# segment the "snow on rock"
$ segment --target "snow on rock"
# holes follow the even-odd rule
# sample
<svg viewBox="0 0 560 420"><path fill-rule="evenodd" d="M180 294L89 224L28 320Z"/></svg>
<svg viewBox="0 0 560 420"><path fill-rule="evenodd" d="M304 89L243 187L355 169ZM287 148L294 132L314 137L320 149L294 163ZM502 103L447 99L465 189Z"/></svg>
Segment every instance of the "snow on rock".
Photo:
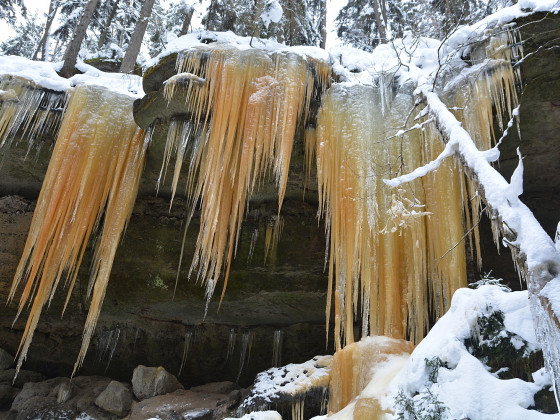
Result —
<svg viewBox="0 0 560 420"><path fill-rule="evenodd" d="M221 45L226 44L242 50L251 49L259 49L268 52L291 52L305 57L306 56L316 59L331 62L331 58L328 52L318 47L310 46L297 46L289 47L283 44L271 40L253 37L246 37L235 35L232 31L222 32L214 32L203 30L195 31L170 41L163 52L158 55L144 64L145 69L155 65L166 56L202 46L212 48L216 45Z"/></svg>
<svg viewBox="0 0 560 420"><path fill-rule="evenodd" d="M240 407L240 411L245 412L258 408L265 407L275 402L296 400L304 397L307 393L326 390L329 384L332 359L332 356L317 356L310 360L300 364L289 364L285 366L276 368L272 368L258 374L256 378L250 394Z"/></svg>
<svg viewBox="0 0 560 420"><path fill-rule="evenodd" d="M502 369L492 372L484 357L477 358L473 354L485 347L491 354L494 347L510 344L523 359L540 350L535 336L527 291L511 292L500 285L483 285L477 289L459 289L453 297L449 311L437 322L425 338L419 343L410 356L393 360L392 366L382 367L359 396L338 412L325 416L317 416L312 420L341 420L354 418L354 412L360 401L375 396L386 413L378 418L411 420L421 418L486 420L537 419L559 419L559 415L545 414L529 408L534 404L534 395L542 389L550 390L551 379L544 367L532 373L534 382L527 382L520 379L499 379L499 374L507 369ZM484 319L500 319L499 323L488 323L492 327L499 326L500 331L491 330L481 331ZM400 370L389 384L380 381L379 374L384 375L390 370Z"/></svg>
<svg viewBox="0 0 560 420"><path fill-rule="evenodd" d="M436 407L444 419L468 418L472 420L482 419L541 419L558 417L527 409L534 404L534 394L551 383L546 372L542 369L534 374L535 383L526 382L519 379L501 380L467 350L465 341L473 336L479 319L499 311L503 313L505 330L498 335L509 338L516 349L521 342L529 353L539 349L533 329L527 291L508 292L497 286L487 285L475 290L461 288L455 293L449 311L438 321L412 354L406 366L391 385L393 397L386 401L388 407L394 406L398 409L410 404L420 413L426 414ZM401 414L406 416L410 414L403 410Z"/></svg>
<svg viewBox="0 0 560 420"><path fill-rule="evenodd" d="M38 61L33 61L23 57L15 56L0 56L0 76L5 75L14 75L27 79L44 88L56 91L66 91L78 85L95 85L102 86L114 91L135 97L141 97L145 94L142 89L142 81L141 77L134 75L128 75L120 73L108 73L99 70L90 65L80 62L76 63L76 68L84 74L78 74L68 79L59 76L57 72L62 66L62 62L54 63Z"/></svg>

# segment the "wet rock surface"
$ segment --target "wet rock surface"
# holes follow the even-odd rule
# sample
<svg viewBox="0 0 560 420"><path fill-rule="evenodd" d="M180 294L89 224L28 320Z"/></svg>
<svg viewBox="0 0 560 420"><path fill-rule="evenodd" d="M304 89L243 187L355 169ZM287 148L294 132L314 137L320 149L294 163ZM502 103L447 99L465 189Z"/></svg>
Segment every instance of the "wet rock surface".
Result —
<svg viewBox="0 0 560 420"><path fill-rule="evenodd" d="M224 300L218 312L219 293L210 301L206 318L204 289L193 280L187 280L198 229L198 218L196 212L188 232L180 278L175 292L176 271L181 250L183 221L187 210L184 199L177 197L170 211L168 193L163 189L155 197L155 187L161 164L161 155L158 151L159 143L155 142L151 148L140 192L126 233L118 249L100 319L80 374L106 374L118 380L130 380L133 369L139 364L163 366L188 386L223 380L236 381L240 368L241 341L244 333L253 330L254 338L250 361L242 366L239 381L249 385L256 373L270 366L274 331L283 329L286 339L282 348L284 361L301 361L323 351L325 347L324 314L327 275L323 272L324 233L316 218L316 205L302 200L303 172L300 181L294 181L283 207L284 229L278 247L271 250L264 262L266 229L277 214L277 205L273 188L263 189L249 207ZM23 160L25 149L15 148L10 153L14 158L6 161L0 181L0 299L6 301L11 284L27 235L40 185L39 168L46 168L47 156L35 164ZM65 295L63 289L53 300L48 311L43 312L24 368L38 371L49 377L70 375L77 355L88 305L86 294L91 254L91 247L86 252L78 280L64 317L60 319ZM13 354L17 350L25 322L25 310L11 328L18 307L16 301L0 308L0 346ZM194 335L182 371L180 368L188 332ZM227 357L231 331L235 335L233 354ZM12 179L10 188L4 190L3 181ZM254 236L253 254L249 253ZM10 195L17 191L22 195Z"/></svg>
<svg viewBox="0 0 560 420"><path fill-rule="evenodd" d="M176 377L168 372L162 367L148 367L141 365L134 370L132 378L132 386L134 394L139 400L142 400L160 395L167 394L184 387L178 382Z"/></svg>

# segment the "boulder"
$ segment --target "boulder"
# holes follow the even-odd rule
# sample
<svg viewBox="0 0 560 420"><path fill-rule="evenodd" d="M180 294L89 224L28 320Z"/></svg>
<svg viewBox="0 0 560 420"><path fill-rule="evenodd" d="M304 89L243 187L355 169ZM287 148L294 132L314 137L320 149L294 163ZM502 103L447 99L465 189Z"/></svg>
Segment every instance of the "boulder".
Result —
<svg viewBox="0 0 560 420"><path fill-rule="evenodd" d="M27 382L14 400L10 408L17 413L17 419L49 419L82 418L92 418L98 420L107 420L116 419L117 415L102 410L96 407L94 402L111 381L109 378L94 376L82 376L71 379L63 377L54 378L39 382ZM88 417L80 415L84 412Z"/></svg>
<svg viewBox="0 0 560 420"><path fill-rule="evenodd" d="M4 349L0 348L0 370L2 370L9 369L13 363L14 359L14 357L6 351Z"/></svg>
<svg viewBox="0 0 560 420"><path fill-rule="evenodd" d="M121 417L127 414L130 410L133 400L133 396L129 386L117 381L112 381L103 392L99 395L95 401L96 405L104 410Z"/></svg>
<svg viewBox="0 0 560 420"><path fill-rule="evenodd" d="M179 382L176 377L168 372L162 367L147 367L143 365L140 365L133 371L132 384L134 395L140 400L142 400L156 396L170 393L178 389L183 389L183 386Z"/></svg>
<svg viewBox="0 0 560 420"><path fill-rule="evenodd" d="M72 379L72 383L79 389L75 396L68 402L75 406L78 411L88 411L91 407L96 408L94 402L99 395L103 392L111 381L109 378L97 376L80 376ZM98 417L92 416L96 418Z"/></svg>
<svg viewBox="0 0 560 420"><path fill-rule="evenodd" d="M51 395L60 384L70 380L67 378L58 377L60 378L54 378L41 382L28 382L23 385L23 389L17 396L13 402L11 409L19 412L26 411L31 408L35 407L39 408L49 403L55 403L56 394Z"/></svg>
<svg viewBox="0 0 560 420"><path fill-rule="evenodd" d="M76 386L69 381L65 382L61 382L50 394L50 396L55 396L57 403L61 404L66 402L75 395L77 390Z"/></svg>
<svg viewBox="0 0 560 420"><path fill-rule="evenodd" d="M242 398L242 395L241 390L237 389L232 391L228 394L228 400L226 406L228 409L232 409L237 406L240 402Z"/></svg>

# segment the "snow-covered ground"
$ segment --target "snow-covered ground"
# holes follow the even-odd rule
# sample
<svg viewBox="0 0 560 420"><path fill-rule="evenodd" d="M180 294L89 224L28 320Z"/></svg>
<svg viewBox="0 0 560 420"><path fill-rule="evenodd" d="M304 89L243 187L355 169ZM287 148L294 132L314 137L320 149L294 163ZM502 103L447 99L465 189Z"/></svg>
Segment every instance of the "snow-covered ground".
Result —
<svg viewBox="0 0 560 420"><path fill-rule="evenodd" d="M551 380L544 367L532 373L532 382L519 379L499 379L508 371L507 367L497 369L487 365L488 359L480 354L491 354L507 348L520 357L528 357L540 350L534 331L527 291L512 292L499 285L483 285L477 289L460 289L455 293L449 311L436 323L427 336L404 362L400 371L382 393L376 383L378 376L374 375L370 384L343 410L329 416L318 416L313 419L351 419L358 399L375 397L386 411L385 419L403 419L410 420L422 418L488 420L535 419L559 419L560 415L545 414L529 408L535 404L534 395L543 389L550 390ZM302 396L309 387L308 375L300 375L303 368L313 366L317 361L312 360L300 365L293 364L264 372L257 377L252 397L259 396L259 402L264 410L285 394L285 383L289 381L289 388ZM329 372L328 366L321 374L328 378ZM276 379L275 371L283 374ZM258 416L260 412L253 412L252 416Z"/></svg>

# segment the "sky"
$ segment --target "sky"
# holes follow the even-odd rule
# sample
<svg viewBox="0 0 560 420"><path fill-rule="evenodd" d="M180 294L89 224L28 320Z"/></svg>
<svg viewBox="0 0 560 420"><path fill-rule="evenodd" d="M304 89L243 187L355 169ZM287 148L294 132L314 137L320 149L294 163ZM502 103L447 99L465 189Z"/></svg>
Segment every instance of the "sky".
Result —
<svg viewBox="0 0 560 420"><path fill-rule="evenodd" d="M348 0L327 0L327 50L340 44L340 41L336 35L336 30L334 25L334 21L340 9L346 4ZM40 19L44 19L44 16L48 13L49 1L47 0L23 0L26 6L30 15L37 13L37 15ZM0 43L8 39L16 33L9 28L0 32ZM162 3L170 3L170 0L162 0ZM196 15L195 18L194 27L196 24ZM198 24L200 24L200 17L198 20Z"/></svg>

